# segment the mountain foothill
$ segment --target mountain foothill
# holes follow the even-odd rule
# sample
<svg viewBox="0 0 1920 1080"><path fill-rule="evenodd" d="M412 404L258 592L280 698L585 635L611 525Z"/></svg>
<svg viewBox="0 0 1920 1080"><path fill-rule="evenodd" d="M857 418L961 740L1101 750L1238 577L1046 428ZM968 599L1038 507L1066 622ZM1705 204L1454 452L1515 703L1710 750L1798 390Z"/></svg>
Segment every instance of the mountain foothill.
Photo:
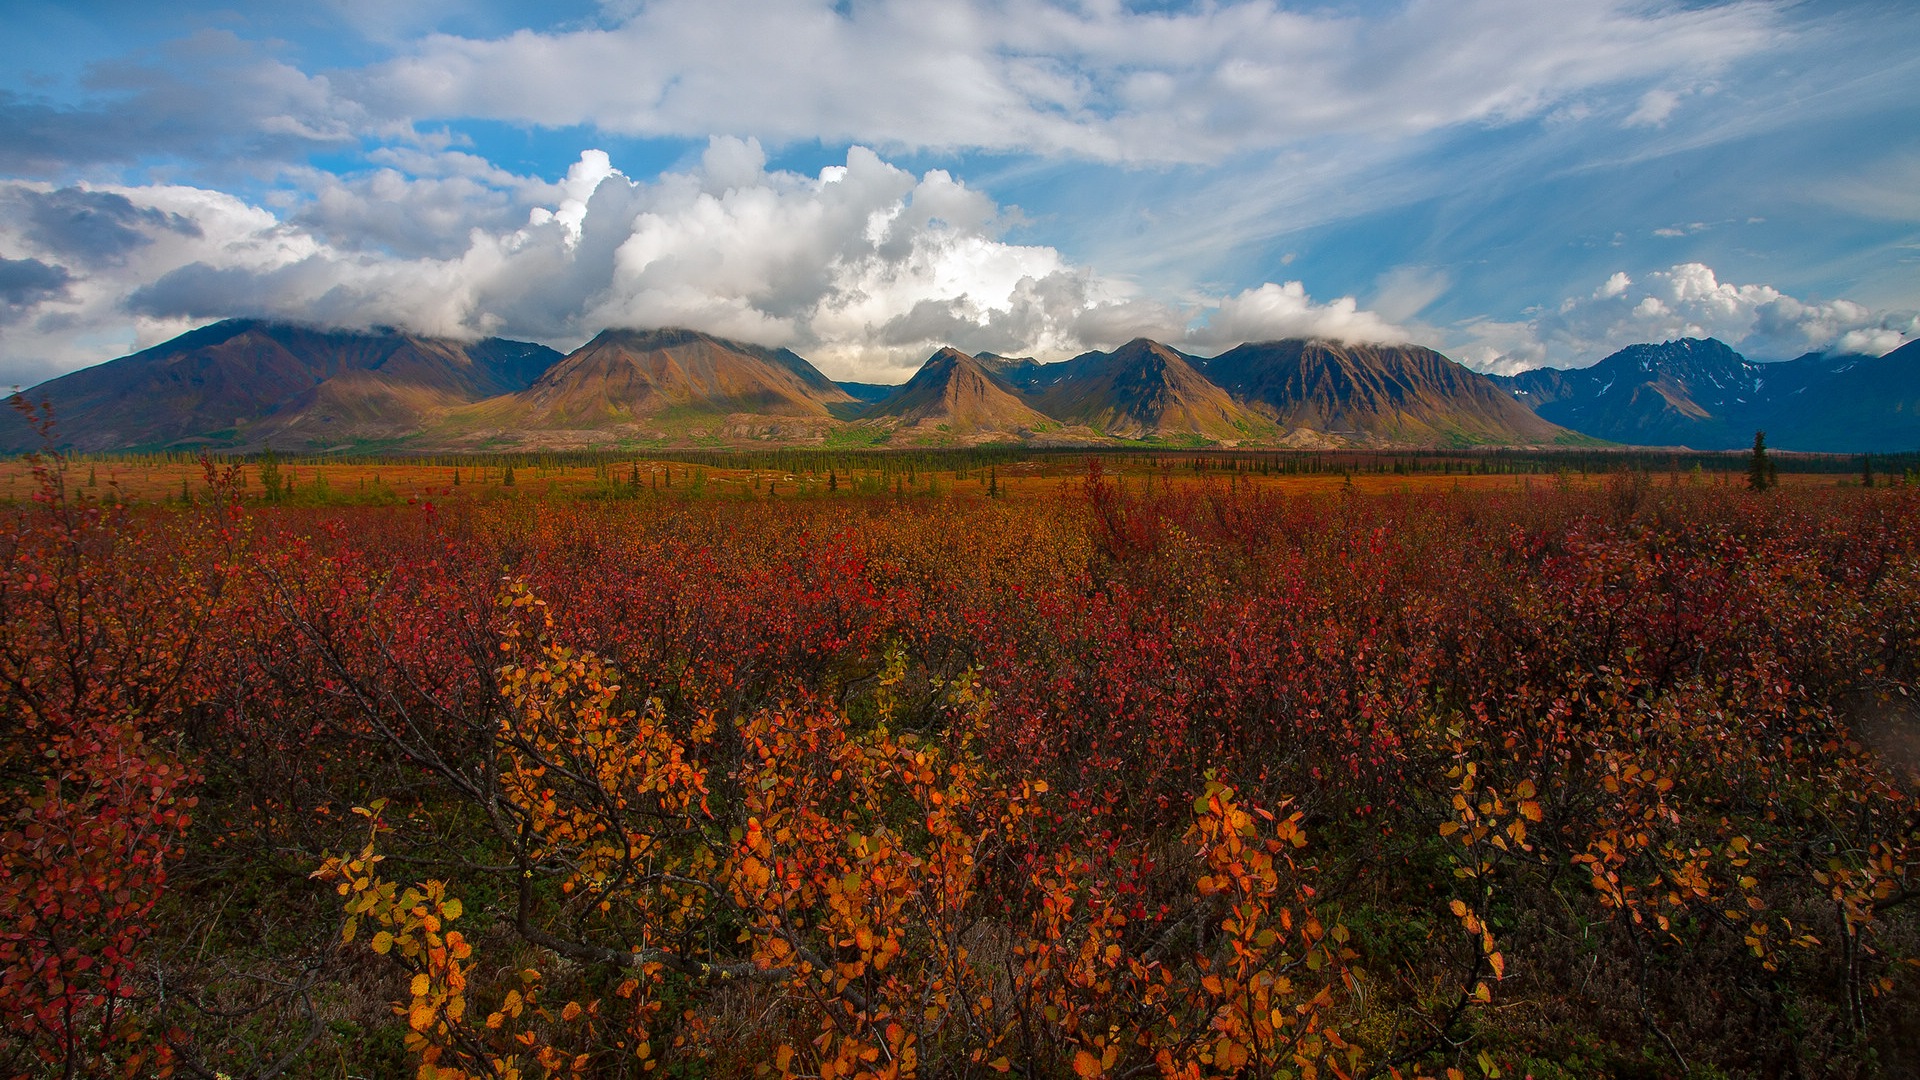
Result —
<svg viewBox="0 0 1920 1080"><path fill-rule="evenodd" d="M56 445L79 452L278 449L299 453L523 451L820 444L908 448L992 444L1105 447L1441 448L1623 444L1713 450L1747 447L1758 429L1778 449L1856 453L1920 449L1920 341L1881 356L1812 354L1787 362L1757 363L1713 338L1633 345L1580 370L1544 368L1509 376L1482 375L1429 348L1302 339L1246 343L1207 359L1146 339L1052 363L942 347L905 384L836 383L798 354L684 329L609 329L566 355L538 344L493 338L467 343L385 329L346 331L236 318L206 326L146 350L53 379L26 392L29 400L51 406ZM0 426L0 450L36 450L41 440L19 417Z"/></svg>

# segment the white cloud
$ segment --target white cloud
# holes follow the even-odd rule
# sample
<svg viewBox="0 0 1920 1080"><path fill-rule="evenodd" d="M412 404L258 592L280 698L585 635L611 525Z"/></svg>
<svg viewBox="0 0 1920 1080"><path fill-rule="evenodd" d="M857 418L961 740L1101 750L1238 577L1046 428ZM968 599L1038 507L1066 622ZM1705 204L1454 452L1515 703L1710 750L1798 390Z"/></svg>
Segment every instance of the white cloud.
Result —
<svg viewBox="0 0 1920 1080"><path fill-rule="evenodd" d="M1283 285L1267 283L1219 301L1206 316L1204 323L1186 338L1195 345L1226 347L1242 342L1301 337L1313 337L1362 342L1396 342L1410 339L1410 331L1393 325L1374 312L1359 308L1353 297L1342 297L1320 305L1313 302L1300 281L1290 281Z"/></svg>
<svg viewBox="0 0 1920 1080"><path fill-rule="evenodd" d="M1413 266L1399 266L1379 276L1370 307L1385 319L1395 321L1412 319L1446 293L1452 286L1451 276L1443 270L1431 267Z"/></svg>
<svg viewBox="0 0 1920 1080"><path fill-rule="evenodd" d="M640 183L619 172L605 153L588 150L557 184L505 173L456 152L391 158L390 167L349 181L316 174L307 198L282 216L221 193L181 186L56 189L44 184L0 183L0 257L41 260L27 270L60 287L22 291L0 358L0 380L27 382L99 360L216 318L248 314L346 327L390 325L452 337L519 336L568 347L604 327L685 325L735 338L796 348L835 376L897 381L940 345L1059 358L1144 335L1198 348L1290 336L1393 341L1407 333L1349 297L1315 303L1301 282L1267 283L1230 296L1156 298L1070 261L1054 248L1005 240L1009 212L941 169L914 175L859 146L815 176L770 170L756 141L714 138L696 167ZM120 207L97 264L65 266L58 240L40 239L33 216L6 207L82 197Z"/></svg>
<svg viewBox="0 0 1920 1080"><path fill-rule="evenodd" d="M1673 90L1661 88L1648 91L1641 97L1635 111L1628 116L1624 122L1626 126L1662 126L1680 104L1680 95Z"/></svg>
<svg viewBox="0 0 1920 1080"><path fill-rule="evenodd" d="M1572 297L1524 322L1471 321L1456 327L1455 355L1479 369L1506 373L1541 366L1580 366L1597 361L1629 344L1689 338L1716 337L1757 360L1787 359L1812 351L1855 352L1882 354L1920 336L1920 315L1910 311L1877 311L1849 300L1806 301L1764 284L1737 284L1721 281L1713 269L1701 263L1683 263L1633 279L1619 271L1589 295Z"/></svg>
<svg viewBox="0 0 1920 1080"><path fill-rule="evenodd" d="M549 126L587 124L621 134L691 136L726 130L776 140L860 141L892 146L1038 151L1124 161L1211 161L1252 149L1323 136L1397 137L1468 123L1503 123L1577 108L1590 92L1678 78L1693 81L1768 47L1780 21L1778 4L1756 0L1704 7L1656 8L1630 0L1466 0L1404 4L1370 19L1323 7L1297 10L1266 2L1210 4L1180 11L1140 11L1115 3L1065 4L1034 0L972 0L934 5L898 0L842 5L823 0L659 0L618 13L610 26L482 39L444 35L425 38L410 54L352 76L355 98L378 113L397 118L485 117ZM1629 123L1662 124L1680 104L1679 90L1645 90Z"/></svg>

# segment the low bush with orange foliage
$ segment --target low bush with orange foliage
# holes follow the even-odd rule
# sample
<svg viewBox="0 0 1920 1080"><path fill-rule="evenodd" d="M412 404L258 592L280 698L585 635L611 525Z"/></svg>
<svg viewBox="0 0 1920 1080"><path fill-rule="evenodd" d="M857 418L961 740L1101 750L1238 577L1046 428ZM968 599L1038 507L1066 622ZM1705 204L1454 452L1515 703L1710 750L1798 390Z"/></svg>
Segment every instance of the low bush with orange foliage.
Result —
<svg viewBox="0 0 1920 1080"><path fill-rule="evenodd" d="M1072 485L1024 498L523 499L387 506L254 505L215 473L191 507L128 509L88 501L46 460L37 502L0 510L0 1028L0 1074L878 1077L1899 1076L1920 1066L1912 1018L1920 1009L1920 832L1915 763L1900 757L1920 660L1920 496L1907 488L1747 491L1674 482L1526 491L1295 494L1239 483L1128 488L1093 465Z"/></svg>

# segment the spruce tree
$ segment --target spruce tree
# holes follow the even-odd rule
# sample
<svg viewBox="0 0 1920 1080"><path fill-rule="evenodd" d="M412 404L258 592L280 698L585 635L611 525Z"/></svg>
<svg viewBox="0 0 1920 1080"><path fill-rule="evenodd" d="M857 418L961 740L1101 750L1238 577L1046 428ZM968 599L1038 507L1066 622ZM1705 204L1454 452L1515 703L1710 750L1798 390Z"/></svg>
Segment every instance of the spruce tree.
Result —
<svg viewBox="0 0 1920 1080"><path fill-rule="evenodd" d="M1764 491L1774 482L1774 470L1765 447L1764 431L1756 431L1753 447L1750 456L1748 472L1748 487L1754 491Z"/></svg>
<svg viewBox="0 0 1920 1080"><path fill-rule="evenodd" d="M277 458L269 443L265 449L259 468L259 477L268 502L277 502L281 496L281 480Z"/></svg>

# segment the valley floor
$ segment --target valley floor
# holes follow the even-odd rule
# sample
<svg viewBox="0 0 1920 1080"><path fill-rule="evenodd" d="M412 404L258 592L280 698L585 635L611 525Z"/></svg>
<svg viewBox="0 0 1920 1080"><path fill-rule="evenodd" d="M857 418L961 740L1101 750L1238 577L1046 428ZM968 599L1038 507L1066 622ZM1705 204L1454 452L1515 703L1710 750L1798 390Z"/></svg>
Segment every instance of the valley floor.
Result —
<svg viewBox="0 0 1920 1080"><path fill-rule="evenodd" d="M1920 488L1783 466L1778 489L1749 492L1737 459L1626 470L1489 457L985 456L197 463L127 457L0 469L0 1075L841 1076L1900 1077L1920 1068L1920 777L1913 756L1920 664Z"/></svg>

